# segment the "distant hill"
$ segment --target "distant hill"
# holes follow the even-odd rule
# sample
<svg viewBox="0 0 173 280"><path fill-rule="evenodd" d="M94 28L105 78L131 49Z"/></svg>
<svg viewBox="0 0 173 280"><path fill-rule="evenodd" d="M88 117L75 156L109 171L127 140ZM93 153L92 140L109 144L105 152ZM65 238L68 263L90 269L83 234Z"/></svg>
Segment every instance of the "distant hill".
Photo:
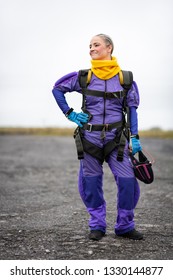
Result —
<svg viewBox="0 0 173 280"><path fill-rule="evenodd" d="M73 131L74 133L75 128L70 128L48 127L43 128L37 127L39 128L29 127L31 128L25 127L0 127L0 135L44 135L67 136L73 136ZM163 130L159 128L155 127L157 128L152 128L148 130L143 130L139 131L140 138L141 137L160 138L173 138L173 130Z"/></svg>

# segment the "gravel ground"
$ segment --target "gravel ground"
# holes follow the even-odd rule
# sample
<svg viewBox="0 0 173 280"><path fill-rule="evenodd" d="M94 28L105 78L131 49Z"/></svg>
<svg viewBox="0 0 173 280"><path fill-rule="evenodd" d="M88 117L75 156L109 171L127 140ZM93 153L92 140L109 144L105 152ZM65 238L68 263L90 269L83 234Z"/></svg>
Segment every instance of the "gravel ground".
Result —
<svg viewBox="0 0 173 280"><path fill-rule="evenodd" d="M117 260L149 260L173 260L172 202L173 198L173 142L169 139L164 140L158 139L141 139L143 147L150 152L156 161L153 166L155 181L150 185L141 184L141 197L135 212L135 217L137 229L144 233L145 239L141 241L135 241L114 237L114 226L116 214L116 188L113 176L105 163L104 166L104 191L107 204L107 234L100 242L88 241L88 216L78 194L77 183L77 178L79 163L73 138L69 137L43 136L0 136L0 260L58 260L77 260L98 259Z"/></svg>

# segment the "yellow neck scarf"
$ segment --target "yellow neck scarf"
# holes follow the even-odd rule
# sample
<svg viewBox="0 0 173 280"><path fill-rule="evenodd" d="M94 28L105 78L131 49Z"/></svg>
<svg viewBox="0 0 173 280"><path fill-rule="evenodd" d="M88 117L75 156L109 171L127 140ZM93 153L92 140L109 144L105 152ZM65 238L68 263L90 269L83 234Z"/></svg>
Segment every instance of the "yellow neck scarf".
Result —
<svg viewBox="0 0 173 280"><path fill-rule="evenodd" d="M106 80L111 78L117 74L121 71L121 68L119 66L115 57L112 57L112 60L91 60L92 67L91 70L96 76L100 79Z"/></svg>

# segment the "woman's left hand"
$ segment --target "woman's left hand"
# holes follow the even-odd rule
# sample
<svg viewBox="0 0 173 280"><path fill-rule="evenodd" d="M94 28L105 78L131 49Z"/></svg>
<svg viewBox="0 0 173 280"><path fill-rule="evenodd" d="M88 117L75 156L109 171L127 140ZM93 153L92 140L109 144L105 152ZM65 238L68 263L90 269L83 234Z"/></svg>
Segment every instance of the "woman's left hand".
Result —
<svg viewBox="0 0 173 280"><path fill-rule="evenodd" d="M135 138L131 138L132 149L132 153L133 155L142 150L141 144L139 139L137 139L134 137Z"/></svg>

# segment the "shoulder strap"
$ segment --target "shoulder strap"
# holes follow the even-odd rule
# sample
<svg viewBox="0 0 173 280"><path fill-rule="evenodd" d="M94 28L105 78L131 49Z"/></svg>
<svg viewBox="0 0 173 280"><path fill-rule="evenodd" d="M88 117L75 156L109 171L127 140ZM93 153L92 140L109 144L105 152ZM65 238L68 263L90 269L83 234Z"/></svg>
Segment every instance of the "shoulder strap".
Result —
<svg viewBox="0 0 173 280"><path fill-rule="evenodd" d="M133 73L130 71L121 70L119 73L119 77L120 83L124 89L129 90L131 88L133 81ZM84 70L80 70L78 74L79 83L81 87L82 88L86 88L90 82L92 74L92 73L91 69L82 69Z"/></svg>
<svg viewBox="0 0 173 280"><path fill-rule="evenodd" d="M85 98L85 94L84 94L86 89L87 89L88 84L89 84L91 79L92 73L91 69L83 69L78 72L78 78L79 84L82 90L83 95L82 100L82 108L81 106L82 111L88 114L89 116L89 121L92 117L93 116L89 113L90 112L86 110Z"/></svg>
<svg viewBox="0 0 173 280"><path fill-rule="evenodd" d="M133 73L131 71L127 71L121 70L119 73L119 77L120 83L125 90L129 90L131 88L133 81Z"/></svg>
<svg viewBox="0 0 173 280"><path fill-rule="evenodd" d="M79 83L82 89L87 87L90 82L92 74L92 73L91 69L82 69L84 70L80 70L78 74L78 77Z"/></svg>
<svg viewBox="0 0 173 280"><path fill-rule="evenodd" d="M131 71L127 71L121 70L119 73L119 77L120 83L124 89L124 90L127 94L127 91L131 88L133 81L133 73ZM129 143L130 139L130 113L129 108L127 104L127 100L125 95L125 98L123 100L124 113L125 123L125 131L126 137Z"/></svg>

